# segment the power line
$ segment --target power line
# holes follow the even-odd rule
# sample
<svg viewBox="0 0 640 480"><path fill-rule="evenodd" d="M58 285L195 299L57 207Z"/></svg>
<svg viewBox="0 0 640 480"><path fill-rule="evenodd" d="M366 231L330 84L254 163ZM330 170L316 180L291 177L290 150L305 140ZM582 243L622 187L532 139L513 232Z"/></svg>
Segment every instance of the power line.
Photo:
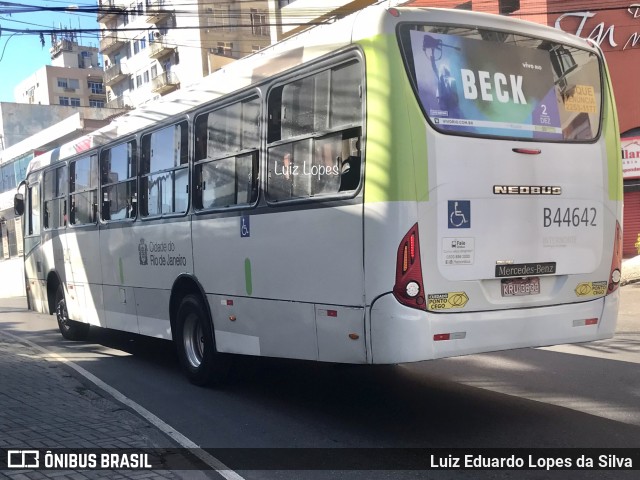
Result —
<svg viewBox="0 0 640 480"><path fill-rule="evenodd" d="M8 37L3 48L2 53L0 56L0 63L4 57L5 52L7 45L13 36L17 35L19 33L17 32L15 33L14 33Z"/></svg>

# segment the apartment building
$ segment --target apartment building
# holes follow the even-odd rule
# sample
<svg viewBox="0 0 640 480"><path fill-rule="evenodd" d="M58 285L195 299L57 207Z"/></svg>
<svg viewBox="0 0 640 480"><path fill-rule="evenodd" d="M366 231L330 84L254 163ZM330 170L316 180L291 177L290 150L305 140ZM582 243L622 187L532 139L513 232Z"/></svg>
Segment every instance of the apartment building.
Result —
<svg viewBox="0 0 640 480"><path fill-rule="evenodd" d="M120 107L135 107L197 82L212 72L232 61L265 47L271 43L270 34L267 22L268 13L266 0L260 1L237 0L233 1L137 0L132 3L121 0L100 0L98 16L101 32L100 49L105 65L105 82L107 93L107 106Z"/></svg>
<svg viewBox="0 0 640 480"><path fill-rule="evenodd" d="M14 90L14 98L17 103L103 108L106 101L106 94L103 82L103 72L98 61L98 48L85 46L79 44L74 33L63 33L52 36L52 46L50 50L51 64L42 67L18 84Z"/></svg>

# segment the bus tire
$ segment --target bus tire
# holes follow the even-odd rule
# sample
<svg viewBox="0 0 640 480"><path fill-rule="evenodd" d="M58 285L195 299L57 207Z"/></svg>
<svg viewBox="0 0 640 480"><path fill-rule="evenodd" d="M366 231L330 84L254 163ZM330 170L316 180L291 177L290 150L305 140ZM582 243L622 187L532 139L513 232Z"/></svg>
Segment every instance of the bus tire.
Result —
<svg viewBox="0 0 640 480"><path fill-rule="evenodd" d="M78 341L86 339L89 333L90 325L85 323L69 320L65 297L62 286L59 286L56 292L55 307L55 314L59 329L63 337L68 340Z"/></svg>
<svg viewBox="0 0 640 480"><path fill-rule="evenodd" d="M216 349L211 320L199 297L195 295L187 295L181 302L177 312L176 333L176 345L179 358L183 371L191 383L199 386L214 385L223 383L227 376L230 364L230 358L226 355L218 353Z"/></svg>

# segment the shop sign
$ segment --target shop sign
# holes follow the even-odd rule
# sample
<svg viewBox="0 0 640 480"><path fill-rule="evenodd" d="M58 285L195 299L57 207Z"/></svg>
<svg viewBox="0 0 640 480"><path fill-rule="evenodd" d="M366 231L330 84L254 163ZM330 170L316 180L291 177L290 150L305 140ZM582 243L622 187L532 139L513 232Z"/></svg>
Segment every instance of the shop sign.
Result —
<svg viewBox="0 0 640 480"><path fill-rule="evenodd" d="M560 15L555 21L555 28L584 38L588 38L595 41L602 47L604 47L603 43L607 44L613 49L624 50L638 46L640 46L640 3L629 4L626 10L627 15L623 21L612 24L602 21L592 28L592 23L587 28L586 23L592 19L596 20L598 13L589 11L571 12ZM629 27L633 28L631 21L638 23L636 32L629 32ZM616 26L626 31L616 33ZM576 19L578 22L577 27L569 25L575 25Z"/></svg>
<svg viewBox="0 0 640 480"><path fill-rule="evenodd" d="M640 137L621 138L623 178L625 179L631 179L640 178Z"/></svg>

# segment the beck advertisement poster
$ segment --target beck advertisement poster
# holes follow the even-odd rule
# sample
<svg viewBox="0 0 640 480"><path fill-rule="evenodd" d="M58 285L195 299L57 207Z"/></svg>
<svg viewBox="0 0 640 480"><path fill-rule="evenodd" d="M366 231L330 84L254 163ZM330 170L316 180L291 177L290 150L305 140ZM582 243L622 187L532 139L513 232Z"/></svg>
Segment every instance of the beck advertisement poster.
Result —
<svg viewBox="0 0 640 480"><path fill-rule="evenodd" d="M552 65L547 51L511 45L498 42L470 39L452 35L411 31L411 43L420 100L428 116L435 126L442 130L506 137L563 140L563 135Z"/></svg>

